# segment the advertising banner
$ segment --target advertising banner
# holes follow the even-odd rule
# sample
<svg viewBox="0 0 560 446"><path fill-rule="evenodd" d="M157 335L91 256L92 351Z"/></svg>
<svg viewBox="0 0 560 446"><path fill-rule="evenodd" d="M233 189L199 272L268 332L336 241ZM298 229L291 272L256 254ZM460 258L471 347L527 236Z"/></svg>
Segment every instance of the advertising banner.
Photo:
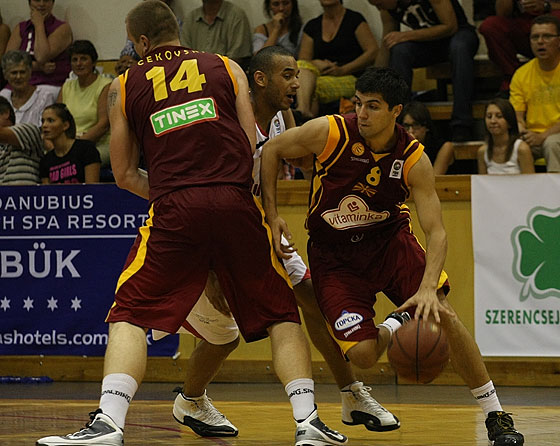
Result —
<svg viewBox="0 0 560 446"><path fill-rule="evenodd" d="M472 213L475 272L475 327L476 339L483 355L492 356L560 356L560 174L537 174L533 175L472 175Z"/></svg>
<svg viewBox="0 0 560 446"><path fill-rule="evenodd" d="M108 326L104 321L113 302L116 284L137 231L147 218L148 202L111 184L93 185L55 185L0 187L0 355L74 355L103 356L106 349ZM178 347L178 336L174 335L157 342L148 337L148 354L156 356L172 356Z"/></svg>

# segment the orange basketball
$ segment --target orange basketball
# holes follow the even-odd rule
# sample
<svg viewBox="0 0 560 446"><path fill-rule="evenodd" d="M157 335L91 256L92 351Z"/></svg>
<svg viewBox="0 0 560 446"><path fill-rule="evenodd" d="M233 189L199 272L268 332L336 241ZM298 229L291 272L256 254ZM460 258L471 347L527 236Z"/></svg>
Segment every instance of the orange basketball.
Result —
<svg viewBox="0 0 560 446"><path fill-rule="evenodd" d="M439 376L449 361L449 350L446 336L438 324L431 322L425 322L421 319L408 321L394 334L388 346L387 352L389 361L399 377L407 381L424 384L432 381Z"/></svg>

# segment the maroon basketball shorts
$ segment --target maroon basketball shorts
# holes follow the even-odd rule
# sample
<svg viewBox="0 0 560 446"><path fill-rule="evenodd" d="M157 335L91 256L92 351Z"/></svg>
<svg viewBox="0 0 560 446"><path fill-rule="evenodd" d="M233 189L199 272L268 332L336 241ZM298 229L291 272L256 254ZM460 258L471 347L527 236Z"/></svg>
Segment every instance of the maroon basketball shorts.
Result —
<svg viewBox="0 0 560 446"><path fill-rule="evenodd" d="M365 234L361 240L355 243L331 244L310 242L308 246L308 255L312 279L315 289L318 303L327 321L331 334L345 353L358 342L367 339L376 339L378 331L374 323L376 294L381 291L398 307L418 291L425 268L425 252L407 225L400 228L390 228L378 234ZM448 289L447 274L442 271L439 286Z"/></svg>
<svg viewBox="0 0 560 446"><path fill-rule="evenodd" d="M235 186L190 187L178 190L161 197L153 203L145 226L141 227L117 284L115 302L108 315L107 322L125 321L138 326L173 333L177 331L204 290L209 269L215 271L231 310L246 341L254 341L267 336L267 328L280 321L300 322L298 309L288 275L272 249L270 229L264 220L264 214L258 202L249 191Z"/></svg>

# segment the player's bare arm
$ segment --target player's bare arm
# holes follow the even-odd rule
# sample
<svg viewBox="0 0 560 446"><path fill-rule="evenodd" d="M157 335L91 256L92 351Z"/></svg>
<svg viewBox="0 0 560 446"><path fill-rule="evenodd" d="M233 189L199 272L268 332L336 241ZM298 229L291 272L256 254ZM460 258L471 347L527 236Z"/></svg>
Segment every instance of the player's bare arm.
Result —
<svg viewBox="0 0 560 446"><path fill-rule="evenodd" d="M431 314L439 324L441 311L452 315L440 302L437 295L438 284L445 260L447 251L447 238L442 219L441 206L435 187L435 179L430 161L426 154L423 154L419 161L411 168L408 177L408 181L416 207L418 218L422 229L426 237L426 264L423 277L417 292L400 307L398 311L413 306L417 307L415 315L417 320L420 316L427 320Z"/></svg>
<svg viewBox="0 0 560 446"><path fill-rule="evenodd" d="M127 120L123 113L121 105L120 84L120 78L116 78L112 83L109 90L107 104L111 131L110 146L110 154L112 170L117 184L120 188L125 189L145 199L149 199L149 186L147 174L144 170L139 169L139 152L138 145L132 133Z"/></svg>
<svg viewBox="0 0 560 446"><path fill-rule="evenodd" d="M263 147L261 166L261 177L262 199L267 221L271 228L273 237L275 251L280 258L288 259L293 251L292 246L283 246L280 241L283 233L289 241L292 237L285 221L277 215L276 188L277 174L280 160L285 159L299 158L314 153L318 156L323 150L328 138L329 126L326 116L306 122L303 126L290 129L278 136L269 140Z"/></svg>
<svg viewBox="0 0 560 446"><path fill-rule="evenodd" d="M238 64L232 60L229 60L229 65L236 80L237 81L238 89L236 101L236 108L239 121L247 136L250 142L252 153L254 154L256 145L255 120L250 98L248 81L246 75Z"/></svg>

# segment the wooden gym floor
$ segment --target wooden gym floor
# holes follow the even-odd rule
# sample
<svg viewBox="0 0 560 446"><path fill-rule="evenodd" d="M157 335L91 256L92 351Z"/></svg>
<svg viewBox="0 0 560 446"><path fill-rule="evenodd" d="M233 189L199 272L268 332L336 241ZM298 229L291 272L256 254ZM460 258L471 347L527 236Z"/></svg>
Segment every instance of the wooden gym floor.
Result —
<svg viewBox="0 0 560 446"><path fill-rule="evenodd" d="M125 433L125 445L130 446L146 445L151 446L292 446L295 427L285 393L280 384L212 384L207 392L216 405L240 430L239 437L231 439L220 438L205 439L198 437L189 429L178 424L172 418L173 384L143 383L129 411ZM348 435L350 446L390 446L394 445L417 446L487 446L483 415L467 389L460 386L377 385L373 389L373 395L400 418L402 425L399 430L385 433L370 432L361 426L345 426L340 420L340 402L337 387L329 384L317 384L315 390L321 418L331 427ZM88 419L87 413L97 408L99 383L53 383L49 384L0 384L0 446L33 446L36 439L46 435L65 434L79 430ZM517 428L524 434L527 446L551 446L560 444L560 388L502 387L498 391L504 409L513 413Z"/></svg>

